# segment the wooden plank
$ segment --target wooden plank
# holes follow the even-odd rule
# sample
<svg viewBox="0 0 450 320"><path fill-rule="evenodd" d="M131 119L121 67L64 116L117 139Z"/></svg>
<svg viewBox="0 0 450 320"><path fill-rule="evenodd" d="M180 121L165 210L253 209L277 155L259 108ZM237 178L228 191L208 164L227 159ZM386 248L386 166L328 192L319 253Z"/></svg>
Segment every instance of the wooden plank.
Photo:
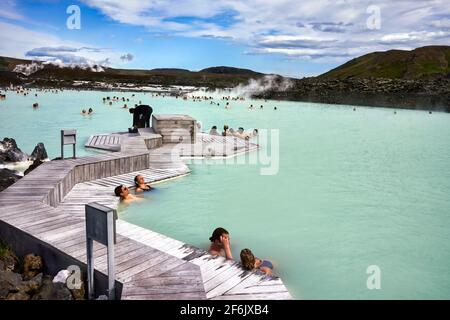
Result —
<svg viewBox="0 0 450 320"><path fill-rule="evenodd" d="M128 287L124 287L122 294L122 299L125 300L196 300L205 299L201 293L195 292L186 293L162 294L133 294L132 289L128 289Z"/></svg>
<svg viewBox="0 0 450 320"><path fill-rule="evenodd" d="M160 276L174 269L187 264L187 262L172 256L162 253L161 255L153 258L152 259L146 269L136 273L136 274L129 278L126 278L130 281L140 281L140 279L144 279L157 276ZM200 270L198 270L198 275L201 275Z"/></svg>
<svg viewBox="0 0 450 320"><path fill-rule="evenodd" d="M291 295L287 292L281 292L279 293L275 293L253 294L244 294L230 295L226 295L218 296L211 299L213 300L290 300L292 299Z"/></svg>

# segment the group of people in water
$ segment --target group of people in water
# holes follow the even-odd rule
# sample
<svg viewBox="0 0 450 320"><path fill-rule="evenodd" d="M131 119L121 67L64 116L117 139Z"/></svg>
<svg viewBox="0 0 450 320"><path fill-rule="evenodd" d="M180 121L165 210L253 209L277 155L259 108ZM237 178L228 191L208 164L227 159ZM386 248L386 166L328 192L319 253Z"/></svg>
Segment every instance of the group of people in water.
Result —
<svg viewBox="0 0 450 320"><path fill-rule="evenodd" d="M114 192L117 197L120 197L120 201L124 203L128 203L140 199L135 196L135 195L139 193L150 191L154 189L149 183L146 183L144 177L141 175L137 175L134 179L134 184L133 188L135 193L134 195L130 193L130 188L124 185L120 185L115 188Z"/></svg>
<svg viewBox="0 0 450 320"><path fill-rule="evenodd" d="M214 105L221 106L220 102L216 102L214 98L210 96L199 96L186 94L182 96L183 100L193 99L192 100L193 102L210 101L210 105ZM225 103L224 109L228 110L232 108L231 107L230 101L241 101L239 102L245 101L245 98L241 96L234 97L230 96L223 96L220 100ZM258 107L252 104L247 108L250 110L257 109L263 110L265 105L261 105ZM277 110L279 109L275 106L274 105L273 110ZM267 100L264 101L267 102Z"/></svg>
<svg viewBox="0 0 450 320"><path fill-rule="evenodd" d="M225 229L221 227L215 229L209 239L211 243L208 252L215 256L222 256L229 260L233 260L233 256L230 241L230 233ZM129 203L143 198L137 197L138 194L154 190L154 189L150 184L145 182L145 178L141 175L137 175L134 179L134 184L131 188L123 184L118 186L114 190L114 194L120 198L121 203ZM253 252L250 249L246 248L240 251L240 258L242 267L247 270L258 270L266 274L272 274L274 268L272 263L268 260L261 259L254 256ZM130 193L130 189L134 189L134 194Z"/></svg>
<svg viewBox="0 0 450 320"><path fill-rule="evenodd" d="M213 255L225 257L226 259L233 260L230 241L230 234L225 228L220 227L215 229L209 239L211 243L208 252ZM272 263L268 260L257 258L250 249L246 248L240 251L240 261L243 268L247 270L258 270L266 274L272 274L274 267Z"/></svg>
<svg viewBox="0 0 450 320"><path fill-rule="evenodd" d="M215 126L212 126L209 132L210 135L219 136L232 136L240 138L245 140L249 140L250 138L258 136L258 129L254 129L250 132L246 132L243 127L240 127L236 130L235 130L227 125L224 125L223 130L220 134L218 131L217 126L213 125Z"/></svg>
<svg viewBox="0 0 450 320"><path fill-rule="evenodd" d="M109 104L107 105L112 106L113 104L113 102L125 102L122 107L124 109L128 109L129 107L128 103L130 102L130 98L115 96L112 97L108 96L102 98L104 104ZM142 104L142 101L139 101L139 103L134 105L134 107L138 107L137 106ZM131 95L132 98L135 97L135 93Z"/></svg>
<svg viewBox="0 0 450 320"><path fill-rule="evenodd" d="M89 108L86 112L86 109L83 109L81 112L81 113L83 116L88 115L89 115L93 114L94 110L91 108Z"/></svg>

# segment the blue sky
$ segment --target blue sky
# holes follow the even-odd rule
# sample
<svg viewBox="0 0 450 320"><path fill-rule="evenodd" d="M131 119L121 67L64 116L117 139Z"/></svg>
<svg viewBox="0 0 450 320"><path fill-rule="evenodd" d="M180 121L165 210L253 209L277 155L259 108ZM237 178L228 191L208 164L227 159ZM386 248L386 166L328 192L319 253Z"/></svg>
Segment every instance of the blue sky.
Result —
<svg viewBox="0 0 450 320"><path fill-rule="evenodd" d="M63 64L94 64L99 63L113 67L145 69L168 67L196 70L212 66L223 65L248 68L258 71L300 77L320 74L357 56L374 51L382 51L392 49L411 49L425 45L450 43L450 0L402 0L398 1L334 0L249 0L245 1L227 0L74 0L70 1L48 0L2 0L0 6L0 55L51 61ZM80 9L81 29L67 29L66 22L70 15L65 12L70 5L77 5Z"/></svg>

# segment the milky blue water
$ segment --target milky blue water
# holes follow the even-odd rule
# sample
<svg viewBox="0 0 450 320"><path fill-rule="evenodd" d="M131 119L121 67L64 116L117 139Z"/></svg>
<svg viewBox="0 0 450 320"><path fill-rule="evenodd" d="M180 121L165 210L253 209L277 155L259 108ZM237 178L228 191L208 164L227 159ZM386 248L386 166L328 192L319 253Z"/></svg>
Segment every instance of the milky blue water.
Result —
<svg viewBox="0 0 450 320"><path fill-rule="evenodd" d="M140 93L127 104L132 105L140 100L153 106L156 113L179 113L191 115L202 122L204 127L227 124L233 127L279 129L280 147L279 172L275 175L260 175L260 169L265 165L221 163L213 160L190 164L192 175L156 185L156 190L146 196L146 201L126 207L120 213L120 218L203 248L207 248L209 235L215 227L222 226L230 231L233 254L238 259L241 248L249 247L257 256L273 260L276 274L281 276L293 296L302 299L450 299L450 114L403 110L397 110L397 114L391 109L339 106L292 102L260 101L232 102L229 110L202 102L183 101L172 98L157 98ZM44 142L51 157L59 156L59 129L78 129L78 155L88 154L82 146L90 134L127 130L131 123L131 115L117 103L112 106L103 105L101 97L117 95L131 98L131 93L69 92L22 97L10 92L6 101L0 101L0 137L14 137L23 150L30 153L37 142ZM376 264L381 270L381 290L368 290L366 283L368 276L365 269ZM81 108L94 108L95 113L88 117L80 116ZM266 105L264 110L247 110L249 103ZM33 101L41 105L36 111L31 108ZM260 152L267 152L268 145L264 143Z"/></svg>

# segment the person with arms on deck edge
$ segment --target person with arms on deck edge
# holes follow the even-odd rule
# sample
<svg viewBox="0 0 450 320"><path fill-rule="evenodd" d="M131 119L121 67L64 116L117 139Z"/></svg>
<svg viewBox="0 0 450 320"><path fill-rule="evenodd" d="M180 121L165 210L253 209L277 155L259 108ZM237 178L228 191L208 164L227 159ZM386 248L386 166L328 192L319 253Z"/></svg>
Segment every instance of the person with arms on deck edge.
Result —
<svg viewBox="0 0 450 320"><path fill-rule="evenodd" d="M274 267L272 263L268 260L263 260L255 257L250 249L243 249L240 254L241 262L242 265L244 269L249 270L258 269L263 272L269 275L271 275Z"/></svg>
<svg viewBox="0 0 450 320"><path fill-rule="evenodd" d="M223 228L220 227L215 229L212 235L209 239L211 242L210 248L209 249L209 253L213 255L219 255L225 257L226 257L226 259L232 260L233 259L231 251L230 242L230 237L228 231Z"/></svg>

